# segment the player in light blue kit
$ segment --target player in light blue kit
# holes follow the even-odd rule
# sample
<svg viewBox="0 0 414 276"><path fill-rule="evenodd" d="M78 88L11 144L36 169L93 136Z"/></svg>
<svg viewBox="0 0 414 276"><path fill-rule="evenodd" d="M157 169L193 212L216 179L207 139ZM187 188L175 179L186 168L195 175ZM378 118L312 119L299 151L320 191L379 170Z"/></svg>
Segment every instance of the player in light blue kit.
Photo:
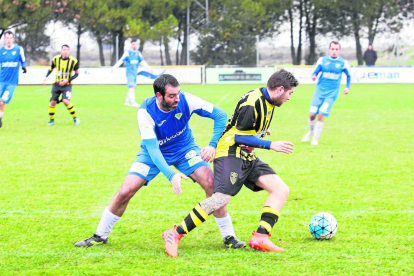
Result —
<svg viewBox="0 0 414 276"><path fill-rule="evenodd" d="M321 72L311 103L309 121L309 132L302 138L302 142L309 142L312 138L311 145L318 145L318 140L322 131L324 123L324 118L329 116L332 107L337 98L338 98L342 73L345 73L347 77L347 82L343 93L348 95L351 81L350 70L348 62L339 55L341 48L339 43L335 41L331 41L329 48L329 53L330 55L319 58L317 62L315 71L314 71L311 79L315 81L319 73Z"/></svg>
<svg viewBox="0 0 414 276"><path fill-rule="evenodd" d="M26 67L27 66L23 48L21 46L14 44L14 34L10 31L6 31L4 34L4 44L6 45L0 48L0 129L2 126L2 119L4 112L5 104L9 104L12 98L15 89L18 83L20 64L22 68L24 74L27 72Z"/></svg>
<svg viewBox="0 0 414 276"><path fill-rule="evenodd" d="M94 236L76 243L75 247L87 247L107 243L108 236L115 224L123 214L130 200L140 188L146 185L161 172L171 182L173 190L177 195L181 194L181 179L189 177L204 189L207 197L212 196L214 177L208 162L212 162L215 156L217 143L224 129L227 117L224 111L194 95L181 91L178 81L171 75L166 74L157 78L153 84L155 96L145 99L138 111L137 119L141 136L141 149L134 162L129 169L127 176L121 188L111 201L109 206L104 211ZM208 146L200 150L194 139L193 135L188 123L194 113L214 120L213 135ZM231 219L224 207L213 212L225 245L232 248L240 248L245 247L245 243L236 239ZM170 165L174 166L182 173L177 173L171 169ZM156 207L160 202L154 201ZM160 215L160 221L164 218ZM149 231L153 231L149 225Z"/></svg>
<svg viewBox="0 0 414 276"><path fill-rule="evenodd" d="M120 66L125 62L126 70L127 84L128 90L124 105L127 106L139 107L140 106L135 100L135 88L137 84L138 67L141 64L149 70L152 71L151 67L147 63L144 59L141 53L138 49L138 44L136 39L131 40L131 49L125 52L118 62L113 66L112 71L116 68Z"/></svg>

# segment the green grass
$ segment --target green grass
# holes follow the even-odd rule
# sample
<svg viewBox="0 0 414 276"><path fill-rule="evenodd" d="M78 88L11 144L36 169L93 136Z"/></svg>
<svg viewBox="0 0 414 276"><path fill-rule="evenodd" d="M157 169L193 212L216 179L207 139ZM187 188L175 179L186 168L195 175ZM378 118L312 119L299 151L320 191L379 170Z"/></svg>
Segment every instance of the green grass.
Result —
<svg viewBox="0 0 414 276"><path fill-rule="evenodd" d="M136 109L122 106L127 88L123 86L74 86L72 100L82 122L81 126L75 127L64 105L58 105L55 126L47 127L50 86L18 86L11 105L6 106L3 126L0 130L1 159L0 166L0 275L300 275L412 275L414 271L414 222L413 215L414 175L413 171L414 103L414 85L352 85L350 95L340 96L326 122L318 148L299 142L307 130L307 116L314 85L302 85L297 88L290 101L276 111L271 127L271 140L287 140L295 143L295 152L289 155L257 149L257 155L272 166L290 187L290 195L273 232L272 241L286 249L285 253L264 253L249 249L233 251L224 249L218 229L212 218L183 239L179 247L180 259L167 258L163 248L162 232L180 222L192 207L204 198L202 189L188 180L183 183L183 194L177 197L165 177L160 175L147 187L140 190L130 203L125 214L115 227L106 246L87 248L75 248L72 243L90 236L95 231L102 212L121 185L125 175L139 148L140 141L136 118ZM239 238L247 242L259 223L262 206L267 196L265 192L253 193L244 188L227 206ZM238 98L255 85L183 85L182 89L195 94L218 105L230 115ZM330 241L315 241L306 229L310 218L319 211L330 212L337 218L339 226L338 234ZM200 146L206 146L211 136L212 121L195 115L191 120L190 125ZM138 102L152 95L151 86L138 86Z"/></svg>

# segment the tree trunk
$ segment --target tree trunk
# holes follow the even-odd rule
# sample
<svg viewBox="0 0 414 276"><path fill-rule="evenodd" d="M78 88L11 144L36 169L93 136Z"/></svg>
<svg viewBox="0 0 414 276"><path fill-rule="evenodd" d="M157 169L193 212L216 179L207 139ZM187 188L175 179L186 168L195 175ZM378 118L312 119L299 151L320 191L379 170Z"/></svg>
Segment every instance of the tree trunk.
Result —
<svg viewBox="0 0 414 276"><path fill-rule="evenodd" d="M160 42L160 52L161 66L164 66L163 55L162 49L163 41L162 43L162 39L161 37L159 44Z"/></svg>
<svg viewBox="0 0 414 276"><path fill-rule="evenodd" d="M289 18L290 24L290 38L291 44L290 48L291 54L292 64L295 65L296 59L294 43L293 33L294 29L293 26L293 18L292 9L288 9Z"/></svg>
<svg viewBox="0 0 414 276"><path fill-rule="evenodd" d="M112 40L113 50L111 60L111 64L112 66L117 62L116 57L116 38L118 34L118 51L119 53L118 58L121 58L124 52L124 48L125 40L124 35L122 29L115 31L112 32Z"/></svg>
<svg viewBox="0 0 414 276"><path fill-rule="evenodd" d="M79 22L77 32L77 52L76 57L79 62L80 60L80 50L81 46L80 43L80 39L82 32L81 25Z"/></svg>
<svg viewBox="0 0 414 276"><path fill-rule="evenodd" d="M98 30L95 34L97 40L99 51L99 56L100 64L101 66L105 66L105 61L103 49L103 43L102 38L99 31Z"/></svg>
<svg viewBox="0 0 414 276"><path fill-rule="evenodd" d="M297 50L296 57L296 63L293 65L299 65L301 64L302 54L302 32L303 26L302 22L303 12L304 7L303 6L303 0L300 0L299 3L299 14L300 18L299 23L299 37Z"/></svg>
<svg viewBox="0 0 414 276"><path fill-rule="evenodd" d="M139 50L142 54L144 47L144 43L145 45L146 40L141 38L140 41Z"/></svg>
<svg viewBox="0 0 414 276"><path fill-rule="evenodd" d="M359 20L357 11L356 10L353 14L353 18L352 22L355 40L356 46L356 55L358 63L358 65L363 65L363 58L361 45L360 40L360 33L359 35L360 27L360 22Z"/></svg>
<svg viewBox="0 0 414 276"><path fill-rule="evenodd" d="M311 65L315 64L316 60L316 33L317 35L316 29L318 16L316 12L314 12L313 16L312 23L308 22L307 25L307 31L309 39L309 52L305 60L305 64L307 65Z"/></svg>
<svg viewBox="0 0 414 276"><path fill-rule="evenodd" d="M164 37L164 49L165 53L166 65L172 65L171 57L169 51L169 47L168 42L169 44L169 39L168 37Z"/></svg>
<svg viewBox="0 0 414 276"><path fill-rule="evenodd" d="M185 21L183 25L184 37L184 39L182 45L182 49L180 61L180 65L186 65L187 63L187 22Z"/></svg>

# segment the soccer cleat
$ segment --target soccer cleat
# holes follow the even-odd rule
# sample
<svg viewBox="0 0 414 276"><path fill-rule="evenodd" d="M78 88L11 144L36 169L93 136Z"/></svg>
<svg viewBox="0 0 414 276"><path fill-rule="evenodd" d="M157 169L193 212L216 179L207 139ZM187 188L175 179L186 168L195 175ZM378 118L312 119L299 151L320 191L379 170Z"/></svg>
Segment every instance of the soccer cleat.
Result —
<svg viewBox="0 0 414 276"><path fill-rule="evenodd" d="M249 246L254 249L267 252L284 252L284 249L278 247L271 242L269 238L272 235L268 234L263 234L255 232L253 232L253 235L249 242Z"/></svg>
<svg viewBox="0 0 414 276"><path fill-rule="evenodd" d="M311 138L313 135L313 133L309 132L304 136L303 137L301 141L302 142L309 142Z"/></svg>
<svg viewBox="0 0 414 276"><path fill-rule="evenodd" d="M80 120L77 118L74 119L74 124L77 126L81 124Z"/></svg>
<svg viewBox="0 0 414 276"><path fill-rule="evenodd" d="M226 235L224 242L225 247L233 249L243 248L246 247L246 243L242 241L236 240L238 239L231 235L227 236Z"/></svg>
<svg viewBox="0 0 414 276"><path fill-rule="evenodd" d="M0 129L2 126L2 117L0 117Z"/></svg>
<svg viewBox="0 0 414 276"><path fill-rule="evenodd" d="M53 126L54 125L54 121L52 118L47 125L49 126Z"/></svg>
<svg viewBox="0 0 414 276"><path fill-rule="evenodd" d="M166 230L163 234L163 238L165 245L165 251L169 256L174 257L178 257L178 245L181 239L184 235L182 234L178 234L176 230L177 226L174 226L174 229Z"/></svg>
<svg viewBox="0 0 414 276"><path fill-rule="evenodd" d="M137 103L133 103L129 106L136 107L140 107L141 105Z"/></svg>
<svg viewBox="0 0 414 276"><path fill-rule="evenodd" d="M125 101L124 106L131 106L131 104L127 102L126 103Z"/></svg>
<svg viewBox="0 0 414 276"><path fill-rule="evenodd" d="M95 234L93 236L89 238L78 242L73 245L76 247L90 247L96 245L100 245L107 244L108 239L103 239L99 236Z"/></svg>
<svg viewBox="0 0 414 276"><path fill-rule="evenodd" d="M318 140L314 139L312 139L311 144L311 145L316 146L318 145Z"/></svg>

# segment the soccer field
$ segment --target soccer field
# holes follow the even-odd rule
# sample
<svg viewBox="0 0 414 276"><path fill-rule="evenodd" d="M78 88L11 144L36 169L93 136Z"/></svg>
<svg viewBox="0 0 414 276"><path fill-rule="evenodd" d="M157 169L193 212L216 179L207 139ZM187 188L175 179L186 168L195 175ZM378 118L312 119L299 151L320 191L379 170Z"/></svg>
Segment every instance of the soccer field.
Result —
<svg viewBox="0 0 414 276"><path fill-rule="evenodd" d="M127 171L139 149L140 138L136 121L136 108L122 106L127 88L123 86L74 86L71 100L82 123L76 127L63 103L57 107L54 127L47 127L50 86L18 86L11 103L6 108L0 135L1 158L0 165L0 275L300 275L412 275L414 271L414 126L414 85L354 84L349 95L340 95L326 123L317 147L301 143L300 139L307 131L307 118L314 85L300 85L286 104L276 110L271 126L271 140L286 140L295 143L295 152L289 155L258 149L256 154L279 174L290 188L290 194L272 234L272 241L287 251L283 253L265 253L250 249L234 250L225 249L213 216L181 240L178 259L169 258L164 251L162 232L181 222L186 214L205 197L202 188L190 181L182 181L183 195L177 196L166 178L161 174L137 193L111 234L107 245L88 248L74 248L73 243L91 236L95 231L102 212L121 185ZM238 238L247 242L258 225L267 192L254 193L244 187L228 206ZM182 90L198 95L222 108L230 116L239 97L257 86L253 85L182 85ZM308 224L312 216L321 211L330 212L338 220L338 232L331 241L317 241L309 233ZM200 147L206 146L212 136L212 120L194 115L189 124ZM153 95L152 86L137 86L137 102Z"/></svg>

